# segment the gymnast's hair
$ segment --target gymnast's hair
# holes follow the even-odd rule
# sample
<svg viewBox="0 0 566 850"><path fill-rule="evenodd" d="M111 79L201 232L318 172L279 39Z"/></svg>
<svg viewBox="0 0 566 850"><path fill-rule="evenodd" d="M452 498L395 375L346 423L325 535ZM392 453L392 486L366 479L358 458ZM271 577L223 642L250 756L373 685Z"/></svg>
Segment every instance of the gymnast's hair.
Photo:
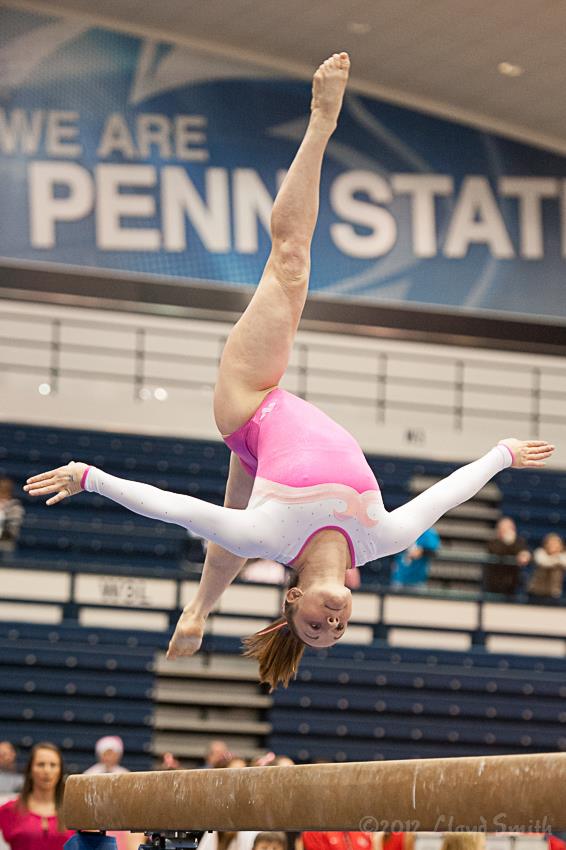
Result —
<svg viewBox="0 0 566 850"><path fill-rule="evenodd" d="M290 681L296 677L299 665L305 649L305 644L297 635L293 625L294 605L286 601L284 607L284 616L271 623L268 627L244 639L243 643L245 648L244 655L258 660L260 681L269 684L271 693L275 690L280 682L286 688ZM298 583L298 578L295 574L288 587L295 587Z"/></svg>

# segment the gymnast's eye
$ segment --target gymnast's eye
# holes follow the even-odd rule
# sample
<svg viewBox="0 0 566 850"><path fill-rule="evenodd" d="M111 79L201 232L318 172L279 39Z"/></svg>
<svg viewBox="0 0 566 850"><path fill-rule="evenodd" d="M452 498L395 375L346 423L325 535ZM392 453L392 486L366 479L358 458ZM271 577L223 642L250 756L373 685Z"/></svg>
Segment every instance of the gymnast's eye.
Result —
<svg viewBox="0 0 566 850"><path fill-rule="evenodd" d="M343 624L338 624L336 627L336 631L340 632L344 631L344 627L345 628Z"/></svg>
<svg viewBox="0 0 566 850"><path fill-rule="evenodd" d="M315 631L320 629L320 624L316 623L309 623L310 628L311 628Z"/></svg>

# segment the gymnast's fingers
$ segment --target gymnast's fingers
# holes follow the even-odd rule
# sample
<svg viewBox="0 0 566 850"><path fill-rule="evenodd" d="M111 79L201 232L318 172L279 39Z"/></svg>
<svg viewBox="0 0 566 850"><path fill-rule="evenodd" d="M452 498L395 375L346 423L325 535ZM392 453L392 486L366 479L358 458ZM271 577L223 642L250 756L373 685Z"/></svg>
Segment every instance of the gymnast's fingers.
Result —
<svg viewBox="0 0 566 850"><path fill-rule="evenodd" d="M25 485L23 489L31 496L39 496L46 495L50 493L56 492L65 486L65 482L57 477L43 482L38 482L35 484Z"/></svg>
<svg viewBox="0 0 566 850"><path fill-rule="evenodd" d="M56 476L61 475L65 472L69 473L68 472L68 468L65 466L57 468L29 477L26 481L26 484L33 484L37 482L43 481Z"/></svg>
<svg viewBox="0 0 566 850"><path fill-rule="evenodd" d="M553 448L541 449L543 448L535 449L529 448L531 449L527 449L526 456L527 460L539 460L546 459L551 456L553 452Z"/></svg>
<svg viewBox="0 0 566 850"><path fill-rule="evenodd" d="M65 489L59 491L56 495L46 501L46 505L50 506L58 503L70 495L68 488L63 488Z"/></svg>

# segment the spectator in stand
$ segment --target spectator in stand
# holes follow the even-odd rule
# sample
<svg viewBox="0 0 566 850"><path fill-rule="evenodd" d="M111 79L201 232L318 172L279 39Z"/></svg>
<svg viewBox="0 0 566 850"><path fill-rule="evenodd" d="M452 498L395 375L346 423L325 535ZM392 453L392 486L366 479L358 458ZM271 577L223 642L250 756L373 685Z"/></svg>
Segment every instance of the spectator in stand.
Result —
<svg viewBox="0 0 566 850"><path fill-rule="evenodd" d="M383 832L381 839L381 850L414 850L414 841L415 833L409 832Z"/></svg>
<svg viewBox="0 0 566 850"><path fill-rule="evenodd" d="M289 766L293 766L295 763L291 758L285 755L280 755L275 757L274 764L276 766L284 767Z"/></svg>
<svg viewBox="0 0 566 850"><path fill-rule="evenodd" d="M562 539L557 533L549 533L543 539L542 546L536 549L533 555L535 569L530 581L528 589L532 595L540 597L550 597L556 599L560 598L562 594L564 573L566 572L566 553Z"/></svg>
<svg viewBox="0 0 566 850"><path fill-rule="evenodd" d="M282 585L286 584L287 578L287 570L283 564L268 559L259 558L255 559L248 559L239 575L240 579L245 581L263 583Z"/></svg>
<svg viewBox="0 0 566 850"><path fill-rule="evenodd" d="M239 756L233 756L229 761L226 766L226 767L235 769L240 768L244 768L248 766L247 761L243 758Z"/></svg>
<svg viewBox="0 0 566 850"><path fill-rule="evenodd" d="M0 807L0 830L11 850L62 850L66 841L73 835L72 831L66 829L61 819L61 813L64 785L64 770L61 752L54 744L45 742L37 744L33 747L25 770L23 787L19 797L6 803Z"/></svg>
<svg viewBox="0 0 566 850"><path fill-rule="evenodd" d="M276 754L272 751L268 751L262 755L254 757L251 761L250 766L253 767L259 767L274 766L277 758Z"/></svg>
<svg viewBox="0 0 566 850"><path fill-rule="evenodd" d="M379 833L363 832L303 832L301 837L304 850L375 850L377 841L380 837Z"/></svg>
<svg viewBox="0 0 566 850"><path fill-rule="evenodd" d="M13 493L14 485L12 480L5 476L0 476L0 559L12 553L16 547L24 515L24 509L20 501L12 497Z"/></svg>
<svg viewBox="0 0 566 850"><path fill-rule="evenodd" d="M95 751L98 761L83 773L87 774L126 773L130 772L120 764L124 751L124 747L122 739L118 736L104 736L97 741L95 747Z"/></svg>
<svg viewBox="0 0 566 850"><path fill-rule="evenodd" d="M226 742L222 740L211 740L205 753L203 768L225 768L232 758L232 755Z"/></svg>
<svg viewBox="0 0 566 850"><path fill-rule="evenodd" d="M287 850L287 835L283 832L259 832L255 837L252 847L252 850Z"/></svg>
<svg viewBox="0 0 566 850"><path fill-rule="evenodd" d="M23 784L24 778L17 768L17 756L16 749L10 741L0 741L0 796L15 794L21 791Z"/></svg>
<svg viewBox="0 0 566 850"><path fill-rule="evenodd" d="M432 557L440 547L440 538L435 528L430 528L420 535L413 546L395 555L393 560L392 587L416 587L424 585L427 581Z"/></svg>
<svg viewBox="0 0 566 850"><path fill-rule="evenodd" d="M496 525L495 536L488 542L487 551L498 560L485 566L484 571L484 590L491 593L498 593L510 596L514 595L520 587L522 570L530 563L531 555L526 542L523 537L517 535L516 525L513 519L509 517L501 517Z"/></svg>
<svg viewBox="0 0 566 850"><path fill-rule="evenodd" d="M88 774L124 774L129 772L127 768L123 767L120 763L124 753L124 747L122 739L118 736L104 736L96 742L95 751L98 761L83 773ZM115 839L118 850L136 850L144 840L143 834L120 831L111 831L106 834Z"/></svg>
<svg viewBox="0 0 566 850"><path fill-rule="evenodd" d="M181 764L179 760L175 757L173 753L169 752L165 752L162 756L161 760L155 769L160 770L177 770L181 768Z"/></svg>
<svg viewBox="0 0 566 850"><path fill-rule="evenodd" d="M442 841L441 850L484 850L486 843L486 837L484 832L452 832L450 833L444 833Z"/></svg>
<svg viewBox="0 0 566 850"><path fill-rule="evenodd" d="M351 590L356 590L360 587L361 583L361 575L359 567L352 567L346 571L344 585Z"/></svg>

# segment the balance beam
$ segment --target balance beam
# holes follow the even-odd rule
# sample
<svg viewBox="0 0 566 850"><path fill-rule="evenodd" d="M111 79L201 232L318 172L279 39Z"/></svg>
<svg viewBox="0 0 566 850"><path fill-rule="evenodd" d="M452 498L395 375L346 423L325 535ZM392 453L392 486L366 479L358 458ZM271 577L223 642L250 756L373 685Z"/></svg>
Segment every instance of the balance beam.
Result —
<svg viewBox="0 0 566 850"><path fill-rule="evenodd" d="M167 771L68 777L65 790L63 816L67 827L84 830L170 831L174 830L393 831L451 831L468 830L528 832L553 831L566 828L566 753L306 765L301 766Z"/></svg>

